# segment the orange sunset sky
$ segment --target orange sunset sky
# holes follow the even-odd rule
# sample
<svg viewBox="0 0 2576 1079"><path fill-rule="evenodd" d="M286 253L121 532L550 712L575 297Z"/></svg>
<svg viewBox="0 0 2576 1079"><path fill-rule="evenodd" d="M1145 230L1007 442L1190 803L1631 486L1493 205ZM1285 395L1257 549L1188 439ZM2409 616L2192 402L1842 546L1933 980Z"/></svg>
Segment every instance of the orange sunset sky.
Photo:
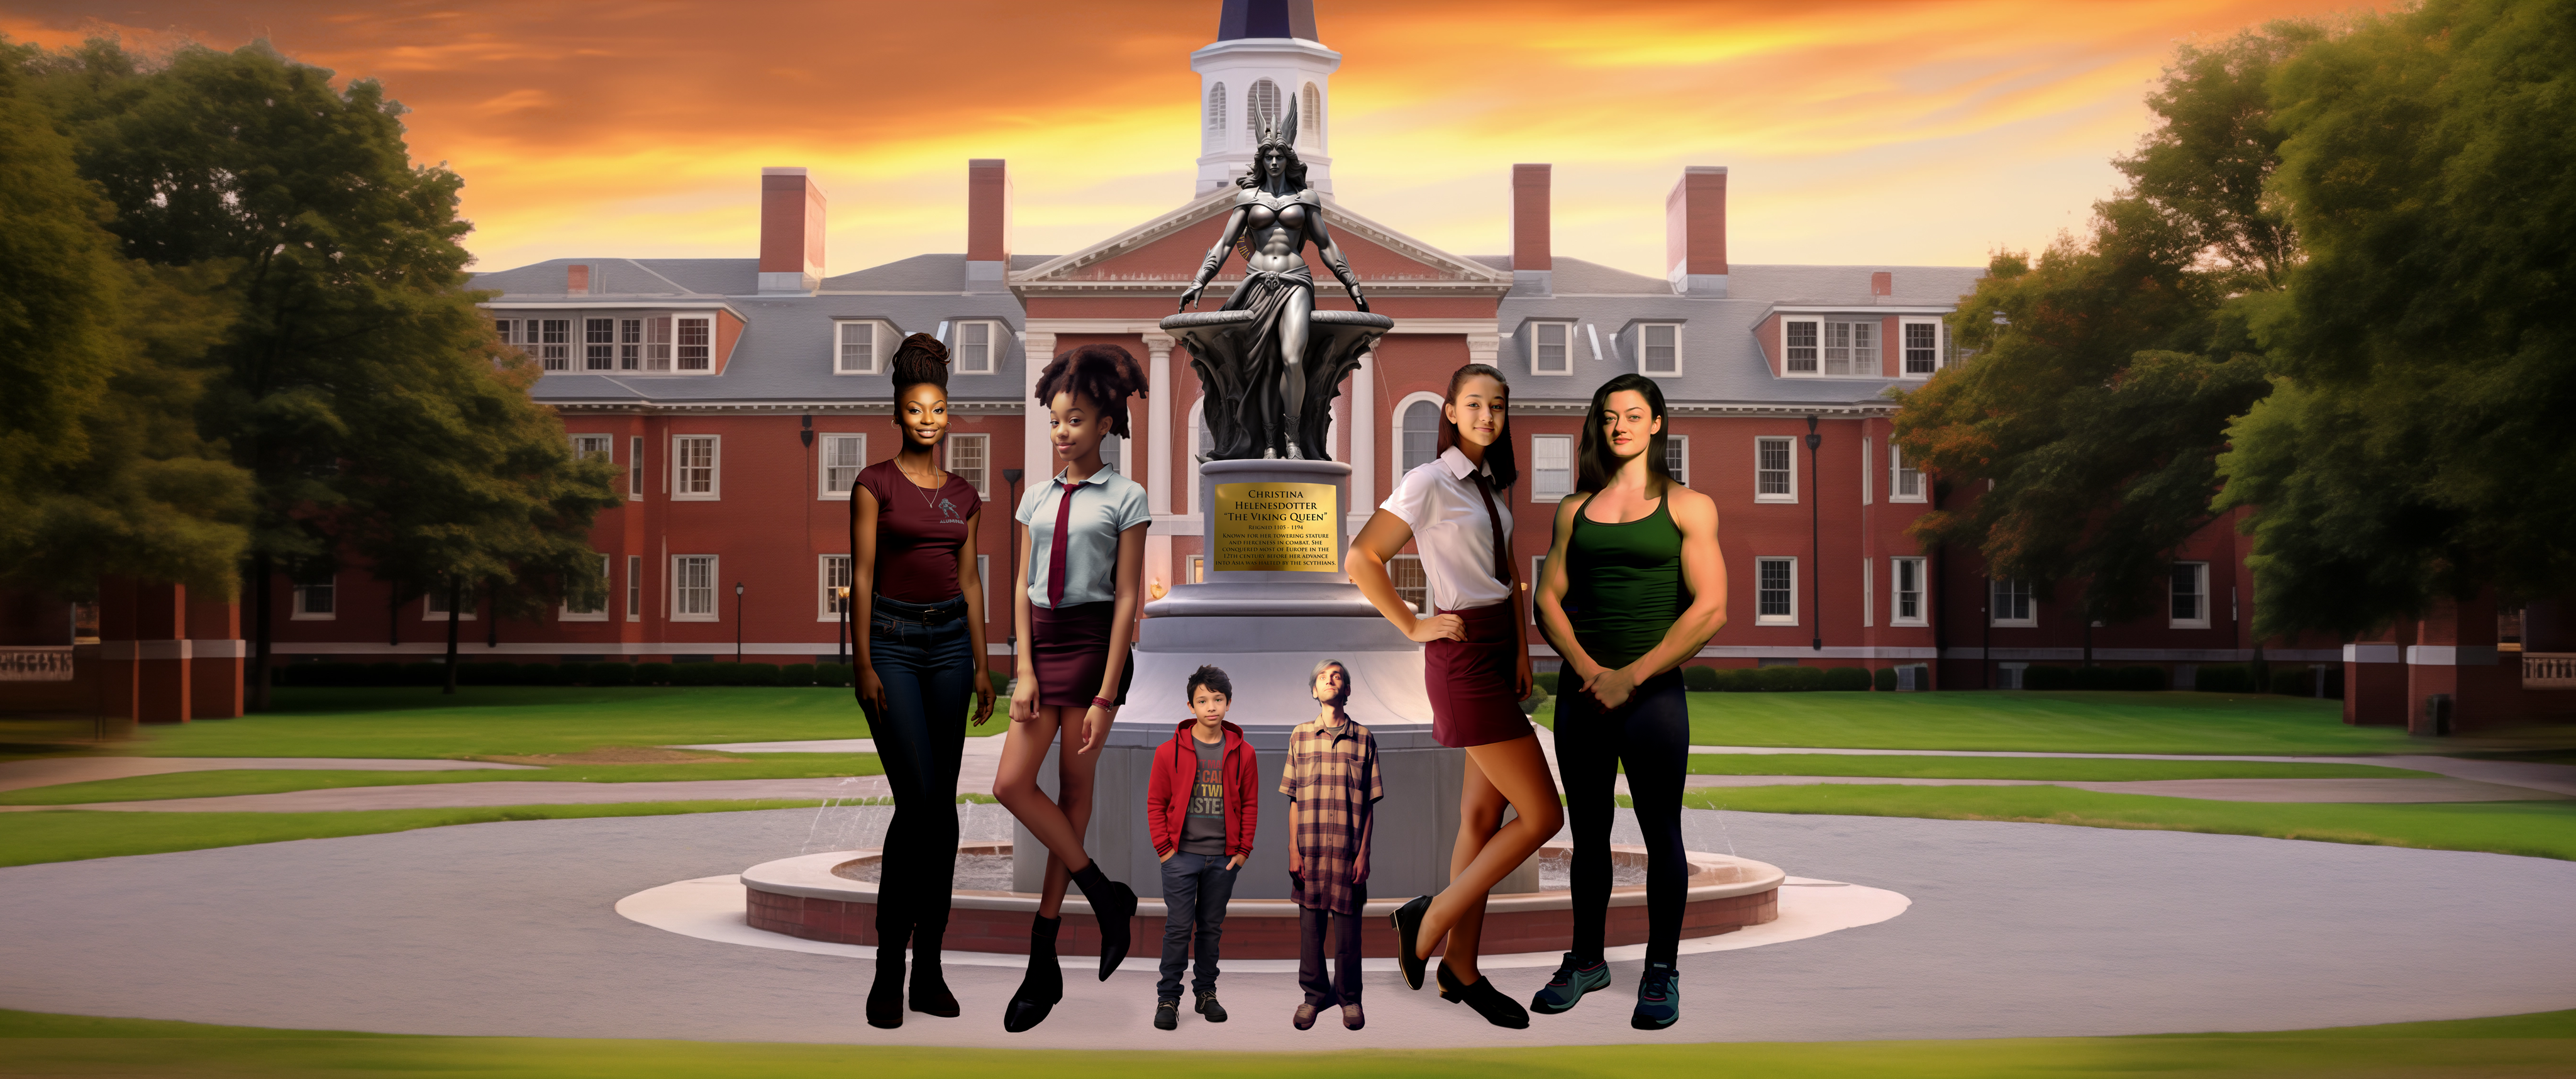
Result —
<svg viewBox="0 0 2576 1079"><path fill-rule="evenodd" d="M1013 251L1026 255L1072 251L1188 200L1198 146L1197 82L1186 55L1215 38L1218 0L1056 3L386 0L360 5L254 0L119 0L89 4L0 3L0 33L52 46L108 31L148 50L187 40L228 48L262 36L301 61L380 81L405 105L412 156L459 171L479 270L555 257L755 255L759 166L807 165L830 196L829 273L964 247L966 158L1008 158L1015 189ZM1335 195L1357 211L1460 255L1507 252L1508 167L1517 161L1554 164L1556 253L1662 276L1662 200L1683 165L1730 165L1730 256L1741 263L1981 264L1992 249L2040 247L2118 185L2107 159L2131 149L2150 122L2141 100L2178 42L2213 39L2277 17L2329 14L2355 5L2298 0L1890 3L1316 2L1319 37L1346 57L1331 86Z"/></svg>

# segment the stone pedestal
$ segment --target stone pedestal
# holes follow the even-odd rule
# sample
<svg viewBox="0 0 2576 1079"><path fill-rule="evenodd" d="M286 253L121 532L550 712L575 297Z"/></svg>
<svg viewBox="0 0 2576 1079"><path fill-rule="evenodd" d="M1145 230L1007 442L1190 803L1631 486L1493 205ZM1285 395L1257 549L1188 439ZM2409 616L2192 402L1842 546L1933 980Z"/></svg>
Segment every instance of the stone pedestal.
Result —
<svg viewBox="0 0 2576 1079"><path fill-rule="evenodd" d="M1147 821L1146 792L1153 755L1189 714L1184 693L1189 676L1203 663L1223 667L1236 689L1228 719L1241 727L1258 755L1261 794L1255 848L1235 886L1237 899L1287 898L1287 799L1277 792L1290 730L1318 713L1308 688L1316 664L1338 659L1352 676L1348 713L1371 730L1378 745L1385 797L1376 807L1369 894L1376 898L1407 898L1443 888L1458 827L1464 751L1439 746L1432 737L1421 647L1394 630L1342 572L1351 468L1326 461L1238 460L1202 464L1198 506L1208 507L1209 569L1205 583L1180 585L1146 607L1134 653L1135 677L1097 769L1095 805L1085 846L1109 874L1149 898L1159 895L1159 868ZM1318 508L1331 535L1331 568L1320 570L1230 570L1217 556L1219 529L1245 523L1219 521L1217 487L1238 484L1330 484L1332 505ZM1023 829L1015 829L1013 888L1038 891L1045 850ZM1502 881L1496 893L1538 891L1535 859ZM1054 793L1052 752L1040 785Z"/></svg>

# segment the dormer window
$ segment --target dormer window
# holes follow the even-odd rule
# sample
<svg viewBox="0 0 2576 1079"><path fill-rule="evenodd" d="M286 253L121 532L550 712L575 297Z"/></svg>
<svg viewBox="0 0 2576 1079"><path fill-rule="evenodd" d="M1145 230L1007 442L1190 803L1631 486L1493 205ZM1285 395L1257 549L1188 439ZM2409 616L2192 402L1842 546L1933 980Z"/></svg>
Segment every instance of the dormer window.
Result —
<svg viewBox="0 0 2576 1079"><path fill-rule="evenodd" d="M1572 323L1568 322L1533 322L1529 324L1531 372L1535 375L1572 375Z"/></svg>
<svg viewBox="0 0 2576 1079"><path fill-rule="evenodd" d="M1879 323L1875 320L1842 320L1828 316L1813 318L1783 318L1783 371L1790 375L1804 375L1873 377L1881 374L1878 333Z"/></svg>
<svg viewBox="0 0 2576 1079"><path fill-rule="evenodd" d="M996 369L995 355L1001 334L993 321L971 320L958 323L954 351L955 371L960 374L994 374Z"/></svg>
<svg viewBox="0 0 2576 1079"><path fill-rule="evenodd" d="M1639 327L1639 354L1640 372L1649 376L1676 377L1682 375L1682 358L1678 323L1646 323Z"/></svg>
<svg viewBox="0 0 2576 1079"><path fill-rule="evenodd" d="M849 375L873 375L880 373L879 324L872 321L844 321L835 323L835 373Z"/></svg>
<svg viewBox="0 0 2576 1079"><path fill-rule="evenodd" d="M545 372L570 370L571 319L507 318L495 320L495 329L503 343L519 348L538 361Z"/></svg>

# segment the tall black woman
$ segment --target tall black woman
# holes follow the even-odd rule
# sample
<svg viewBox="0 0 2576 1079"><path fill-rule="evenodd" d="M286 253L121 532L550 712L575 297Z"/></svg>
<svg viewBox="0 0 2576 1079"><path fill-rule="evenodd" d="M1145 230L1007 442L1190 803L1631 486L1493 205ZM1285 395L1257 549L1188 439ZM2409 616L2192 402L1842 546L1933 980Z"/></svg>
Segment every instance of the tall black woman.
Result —
<svg viewBox="0 0 2576 1079"><path fill-rule="evenodd" d="M1603 951L1611 877L1609 838L1616 812L1615 785L1623 767L1648 855L1648 941L1631 1026L1644 1030L1663 1030L1679 1020L1677 959L1688 872L1680 819L1689 748L1689 720L1680 668L1726 623L1726 585L1714 500L1682 485L1668 469L1665 400L1654 380L1629 372L1596 390L1579 439L1577 491L1557 507L1553 543L1535 592L1541 628L1562 658L1554 737L1572 828L1572 949L1530 1007L1541 1014L1563 1013L1611 981Z"/></svg>
<svg viewBox="0 0 2576 1079"><path fill-rule="evenodd" d="M902 1025L905 945L912 944L911 1010L944 1018L961 1014L941 972L940 951L949 913L959 827L955 800L970 696L976 699L975 725L989 721L996 696L987 672L982 591L975 558L981 503L972 484L939 468L935 455L948 429L947 348L929 334L912 334L898 346L892 361L895 421L901 441L896 455L859 471L851 489L852 612L855 626L856 689L897 807L886 834L876 915L877 967L865 1012L869 1025L890 1029Z"/></svg>
<svg viewBox="0 0 2576 1079"><path fill-rule="evenodd" d="M1478 972L1477 957L1487 893L1559 830L1563 819L1557 791L1531 725L1519 707L1534 681L1523 630L1526 609L1510 550L1509 490L1517 476L1507 419L1508 385L1489 365L1468 364L1452 374L1443 404L1445 450L1438 458L1408 472L1356 538L1345 561L1352 580L1383 615L1411 639L1425 644L1426 680L1437 742L1465 750L1460 829L1453 851L1449 885L1435 896L1419 896L1394 912L1399 961L1410 989L1421 989L1427 956L1447 938L1438 974L1442 998L1467 1004L1494 1025L1523 1029L1529 1014ZM1386 564L1409 541L1417 544L1436 614L1425 619L1400 597ZM1506 804L1517 814L1508 825L1500 820Z"/></svg>
<svg viewBox="0 0 2576 1079"><path fill-rule="evenodd" d="M1036 398L1045 409L1057 474L1024 496L1015 515L1023 530L1014 619L1020 648L1010 706L1011 724L992 793L1049 850L1040 905L1032 926L1028 971L1005 1011L1005 1030L1020 1033L1042 1022L1063 993L1056 946L1067 882L1080 888L1098 924L1101 940L1098 977L1105 982L1127 954L1137 900L1129 886L1107 878L1083 847L1098 760L1132 675L1128 654L1142 600L1142 566L1150 517L1144 488L1104 464L1100 449L1104 437L1128 435L1128 399L1145 391L1145 375L1130 353L1114 345L1092 344L1056 356L1038 378ZM1037 784L1038 774L1061 732L1057 798L1049 799Z"/></svg>

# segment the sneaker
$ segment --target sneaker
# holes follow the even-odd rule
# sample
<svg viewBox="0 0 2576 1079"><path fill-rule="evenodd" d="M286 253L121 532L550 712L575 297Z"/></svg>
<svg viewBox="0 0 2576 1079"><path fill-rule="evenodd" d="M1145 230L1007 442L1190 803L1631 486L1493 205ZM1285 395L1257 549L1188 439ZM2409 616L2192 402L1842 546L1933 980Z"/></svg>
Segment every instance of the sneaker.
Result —
<svg viewBox="0 0 2576 1079"><path fill-rule="evenodd" d="M1212 1024L1226 1022L1229 1015L1218 1001L1214 990L1210 990L1196 994L1197 1001L1194 1010Z"/></svg>
<svg viewBox="0 0 2576 1079"><path fill-rule="evenodd" d="M1178 1001L1174 999L1164 999L1157 1002L1153 1025L1158 1029L1167 1031L1177 1029Z"/></svg>
<svg viewBox="0 0 2576 1079"><path fill-rule="evenodd" d="M1530 1010L1540 1014L1560 1014L1572 1009L1586 993L1608 988L1611 978L1605 962L1597 958L1587 965L1580 963L1573 952L1564 955L1561 965L1549 981L1532 999Z"/></svg>
<svg viewBox="0 0 2576 1079"><path fill-rule="evenodd" d="M1659 1030L1672 1026L1678 1019L1678 972L1671 963L1648 963L1639 983L1638 1000L1631 1022L1632 1027L1641 1030Z"/></svg>

